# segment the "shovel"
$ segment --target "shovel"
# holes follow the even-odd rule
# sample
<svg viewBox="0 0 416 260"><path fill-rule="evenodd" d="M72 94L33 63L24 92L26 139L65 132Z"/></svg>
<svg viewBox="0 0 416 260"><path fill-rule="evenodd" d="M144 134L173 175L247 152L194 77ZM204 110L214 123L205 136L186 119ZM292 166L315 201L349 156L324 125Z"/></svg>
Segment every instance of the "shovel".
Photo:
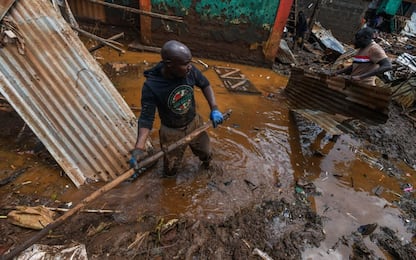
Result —
<svg viewBox="0 0 416 260"><path fill-rule="evenodd" d="M19 253L27 248L39 240L46 235L53 229L59 226L67 219L79 211L85 206L96 198L110 190L129 178L134 174L135 170L133 168L128 170L113 180L91 194L85 198L71 209L61 216L54 221L47 225L35 235L29 239L23 242L7 254L3 255L0 259L11 259ZM188 143L204 131L208 129L212 125L212 121L208 121L185 137L170 145L164 150L161 150L150 156L144 159L138 163L138 168L140 169L150 165L160 158L166 153L168 153L177 148ZM229 110L223 114L224 120L228 119L233 111Z"/></svg>

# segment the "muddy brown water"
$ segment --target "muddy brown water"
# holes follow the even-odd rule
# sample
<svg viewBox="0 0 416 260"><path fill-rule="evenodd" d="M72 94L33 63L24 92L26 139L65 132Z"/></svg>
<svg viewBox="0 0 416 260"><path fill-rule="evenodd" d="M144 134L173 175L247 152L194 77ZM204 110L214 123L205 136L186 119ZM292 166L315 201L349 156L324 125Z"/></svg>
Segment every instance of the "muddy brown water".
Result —
<svg viewBox="0 0 416 260"><path fill-rule="evenodd" d="M410 241L413 235L407 232L399 210L391 203L403 192L397 179L389 176L370 159L378 156L362 149L362 144L348 135L342 135L335 141L316 125L309 123L295 122L282 92L288 79L268 69L203 59L210 67L205 70L203 66L197 64L209 79L215 91L218 105L222 111L232 109L232 117L217 129L209 129L215 154L213 164L209 170L202 169L198 160L188 149L182 168L177 177L172 179L162 178L162 166L160 161L135 181L121 184L86 207L122 210L115 220L122 222L137 218L146 213L170 219L184 217L195 219L223 219L243 208L252 206L266 199L274 199L293 193L297 179L314 183L320 195L309 198L311 204L319 215L324 216L324 228L326 236L320 247L307 249L302 256L306 259L341 259L349 256L350 249L339 246L335 251L331 249L343 235L348 235L362 225L376 222L380 226L387 226L398 233L403 242ZM32 154L33 144L17 142L17 134L24 122L14 119L14 131L2 135L0 153L0 177L26 166L31 167L11 183L0 188L0 195L8 204L19 200L14 198L34 195L73 206L103 184L86 185L78 190L55 164L48 160ZM108 49L102 49L95 54L97 59L103 66L116 87L135 113L139 115L141 86L144 80L143 71L159 61L159 54L130 51L122 55ZM238 68L262 94L258 95L232 92L227 90L213 69L214 65ZM201 92L196 90L198 112L208 120L209 108ZM406 174L402 182L414 184L415 171L400 164ZM366 237L365 243L381 257L389 257ZM156 122L152 134L153 143L159 148L157 132L160 123ZM374 194L374 189L380 186L385 189L379 197ZM322 156L316 156L314 150L319 150Z"/></svg>

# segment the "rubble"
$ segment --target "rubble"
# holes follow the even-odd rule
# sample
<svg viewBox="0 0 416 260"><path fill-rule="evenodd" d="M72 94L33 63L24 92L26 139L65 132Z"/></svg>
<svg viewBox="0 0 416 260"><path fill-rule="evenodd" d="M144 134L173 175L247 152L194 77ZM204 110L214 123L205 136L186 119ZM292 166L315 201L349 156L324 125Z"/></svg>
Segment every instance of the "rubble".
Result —
<svg viewBox="0 0 416 260"><path fill-rule="evenodd" d="M374 39L386 52L392 63L393 69L380 76L380 83L386 87L390 87L393 94L392 99L401 107L404 114L408 114L414 110L416 97L416 86L413 79L416 75L416 35L409 33L395 33L377 32ZM354 55L355 51L352 45L338 42L329 31L325 30L319 23L316 23L309 40L305 42L303 49L294 51L293 55L296 60L289 65L285 64L279 64L280 60L277 56L273 69L279 73L290 75L290 69L294 66L307 71L327 74L333 71L349 65L351 62L351 57ZM416 122L411 114L408 118ZM285 57L289 51L285 48ZM290 42L290 37L284 40Z"/></svg>

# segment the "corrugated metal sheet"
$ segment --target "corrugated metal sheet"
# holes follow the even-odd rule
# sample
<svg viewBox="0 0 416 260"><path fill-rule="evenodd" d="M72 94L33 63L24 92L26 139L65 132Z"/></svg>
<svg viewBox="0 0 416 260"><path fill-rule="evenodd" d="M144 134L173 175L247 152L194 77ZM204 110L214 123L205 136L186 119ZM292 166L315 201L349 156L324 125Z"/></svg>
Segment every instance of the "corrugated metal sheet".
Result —
<svg viewBox="0 0 416 260"><path fill-rule="evenodd" d="M0 21L2 20L4 16L8 11L13 4L16 0L1 0L0 3Z"/></svg>
<svg viewBox="0 0 416 260"><path fill-rule="evenodd" d="M334 37L333 38L332 32L323 28L319 22L315 22L313 28L312 27L312 32L326 48L328 48L338 52L342 55L345 51L345 50L342 44Z"/></svg>
<svg viewBox="0 0 416 260"><path fill-rule="evenodd" d="M284 39L281 39L279 48L277 52L276 58L280 63L285 64L296 64L297 62L296 58L295 57L287 43Z"/></svg>
<svg viewBox="0 0 416 260"><path fill-rule="evenodd" d="M96 20L102 22L106 22L106 16L105 7L101 5L94 4L88 1L84 0L68 0L68 4L69 4L74 15L79 18Z"/></svg>
<svg viewBox="0 0 416 260"><path fill-rule="evenodd" d="M136 138L137 126L135 116L98 64L93 58L83 44L61 16L55 12L49 0L34 0L32 1L17 1L14 6L7 15L16 26L25 43L25 55L20 55L15 44L10 43L0 50L0 90L3 95L31 128L78 188L87 180L101 180L108 181L127 170L128 151L133 147Z"/></svg>
<svg viewBox="0 0 416 260"><path fill-rule="evenodd" d="M300 115L310 121L318 125L328 133L332 135L340 135L344 133L350 132L350 130L346 128L342 125L342 122L350 118L349 117L345 117L338 115L329 114L318 110L302 109L294 109L290 110Z"/></svg>
<svg viewBox="0 0 416 260"><path fill-rule="evenodd" d="M334 114L341 114L360 119L367 122L385 122L387 119L388 107L391 97L391 93L390 89L367 86L355 85L340 78L333 78L329 81L326 75L322 75L314 73L307 73L300 69L293 68L285 92L289 99L291 104L297 108L306 108L318 110Z"/></svg>

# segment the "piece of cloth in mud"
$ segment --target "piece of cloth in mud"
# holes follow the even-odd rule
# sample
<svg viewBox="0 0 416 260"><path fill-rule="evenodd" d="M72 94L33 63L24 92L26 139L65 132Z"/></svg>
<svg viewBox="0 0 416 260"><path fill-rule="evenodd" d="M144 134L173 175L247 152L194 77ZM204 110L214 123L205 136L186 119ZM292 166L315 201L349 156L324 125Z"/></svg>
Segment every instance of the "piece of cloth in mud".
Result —
<svg viewBox="0 0 416 260"><path fill-rule="evenodd" d="M53 222L55 213L43 206L30 207L28 206L17 206L16 209L8 213L7 218L9 222L15 225L27 228L38 230L42 229L49 224Z"/></svg>

